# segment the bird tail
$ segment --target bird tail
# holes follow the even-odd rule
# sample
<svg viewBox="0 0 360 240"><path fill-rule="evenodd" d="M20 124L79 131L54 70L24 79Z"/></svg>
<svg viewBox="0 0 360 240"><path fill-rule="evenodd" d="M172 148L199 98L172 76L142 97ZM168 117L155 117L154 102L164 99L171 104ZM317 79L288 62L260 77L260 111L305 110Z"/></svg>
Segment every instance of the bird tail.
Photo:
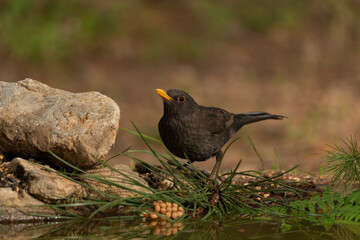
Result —
<svg viewBox="0 0 360 240"><path fill-rule="evenodd" d="M241 125L243 125L251 123L269 119L273 119L280 120L284 118L285 118L285 116L277 115L270 114L265 112L250 112L248 113L236 114L235 117L239 120L240 120Z"/></svg>

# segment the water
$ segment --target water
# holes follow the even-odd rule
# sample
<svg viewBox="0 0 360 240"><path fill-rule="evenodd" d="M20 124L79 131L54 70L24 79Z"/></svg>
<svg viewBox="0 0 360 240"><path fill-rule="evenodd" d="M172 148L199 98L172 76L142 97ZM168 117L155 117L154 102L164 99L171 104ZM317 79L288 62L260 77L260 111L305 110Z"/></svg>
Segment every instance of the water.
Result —
<svg viewBox="0 0 360 240"><path fill-rule="evenodd" d="M210 221L206 222L193 220L185 223L177 223L171 226L168 222L159 222L145 223L140 220L132 221L114 220L71 221L31 224L24 224L0 225L0 239L88 239L219 239L224 240L229 239L255 239L259 240L284 239L298 240L311 239L317 239L321 240L330 239L360 239L360 224L338 225L322 225L312 224L303 221L289 220L256 220L236 218L231 218L221 221Z"/></svg>

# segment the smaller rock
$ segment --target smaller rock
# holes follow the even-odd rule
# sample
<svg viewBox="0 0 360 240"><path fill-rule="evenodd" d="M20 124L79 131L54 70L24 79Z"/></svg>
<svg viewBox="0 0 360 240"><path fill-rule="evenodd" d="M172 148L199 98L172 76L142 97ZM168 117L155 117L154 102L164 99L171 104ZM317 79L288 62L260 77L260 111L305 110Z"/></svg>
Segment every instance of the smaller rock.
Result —
<svg viewBox="0 0 360 240"><path fill-rule="evenodd" d="M151 193L146 187L142 187L135 184L134 181L138 182L145 186L148 186L144 179L140 178L138 173L132 171L127 165L117 164L111 167L117 170L115 171L107 167L98 169L90 170L88 172L89 174L98 176L102 179L118 184L124 187L124 188L119 187L110 185L93 179L88 177L82 181L92 187L105 193L121 198L136 196L141 195L137 192ZM106 199L106 195L91 191L89 193L89 197L97 199Z"/></svg>
<svg viewBox="0 0 360 240"><path fill-rule="evenodd" d="M59 175L54 172L51 172L52 169L49 166L50 171L44 167L36 164L30 161L20 158L14 158L8 166L9 171L24 182L29 193L38 198L46 202L53 202L57 200L73 198L80 198L84 196L85 192L84 188L80 185Z"/></svg>

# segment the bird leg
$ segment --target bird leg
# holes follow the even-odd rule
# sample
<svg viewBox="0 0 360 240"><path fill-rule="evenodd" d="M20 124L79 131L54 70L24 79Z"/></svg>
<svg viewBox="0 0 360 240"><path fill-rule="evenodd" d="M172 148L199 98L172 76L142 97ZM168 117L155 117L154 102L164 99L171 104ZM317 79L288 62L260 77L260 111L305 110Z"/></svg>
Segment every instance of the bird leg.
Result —
<svg viewBox="0 0 360 240"><path fill-rule="evenodd" d="M216 162L213 169L212 169L211 173L209 177L210 179L214 179L215 177L215 175L222 159L223 155L222 151L221 150L217 152L215 156L216 158Z"/></svg>
<svg viewBox="0 0 360 240"><path fill-rule="evenodd" d="M215 154L216 160L216 162L213 169L212 170L210 174L209 173L208 171L202 170L196 170L199 171L200 171L206 176L210 179L214 179L215 177L216 172L219 166L223 156L223 154L221 150ZM189 163L191 162L186 162L188 163L178 163L180 164L184 167L188 169L193 172L195 172L196 171ZM179 168L179 166L171 162L167 162L171 165L176 166Z"/></svg>

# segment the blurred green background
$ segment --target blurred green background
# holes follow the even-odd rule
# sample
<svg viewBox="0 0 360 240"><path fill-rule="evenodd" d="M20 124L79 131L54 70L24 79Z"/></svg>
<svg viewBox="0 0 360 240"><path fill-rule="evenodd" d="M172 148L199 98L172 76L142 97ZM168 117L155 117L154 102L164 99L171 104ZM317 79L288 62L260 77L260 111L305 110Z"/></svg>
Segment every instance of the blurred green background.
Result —
<svg viewBox="0 0 360 240"><path fill-rule="evenodd" d="M18 81L27 77L35 79L51 86L74 92L99 91L115 100L121 108L121 127L131 128L131 119L146 134L158 136L157 123L162 115L162 102L155 92L156 88L176 88L188 91L199 104L221 107L236 113L260 110L288 116L284 121L266 121L244 127L238 135L244 136L230 150L224 159L223 170L233 167L239 159L244 159L242 169L259 169L261 165L246 136L250 136L265 162L266 168L279 167L277 155L282 169L301 163L301 169L309 171L318 170L325 145L360 132L360 0L226 0L222 1L204 0L174 0L170 1L150 0L93 1L77 0L70 1L50 0L2 0L0 4L0 81ZM145 147L139 138L120 131L112 155L130 146L135 149L141 149ZM209 168L215 163L211 160L197 165L203 168ZM129 163L128 159L118 157L115 161Z"/></svg>

